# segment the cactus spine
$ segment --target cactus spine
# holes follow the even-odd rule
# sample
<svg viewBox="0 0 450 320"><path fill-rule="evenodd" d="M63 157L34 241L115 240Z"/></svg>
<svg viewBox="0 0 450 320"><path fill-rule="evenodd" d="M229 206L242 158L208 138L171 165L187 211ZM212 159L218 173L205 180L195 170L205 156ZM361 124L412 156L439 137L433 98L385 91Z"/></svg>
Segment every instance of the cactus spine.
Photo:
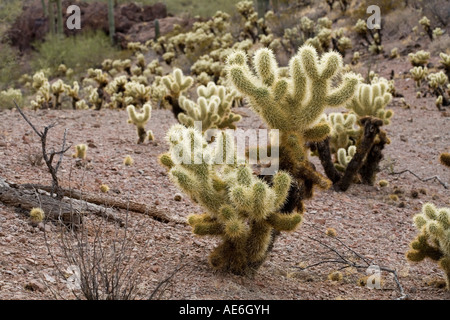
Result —
<svg viewBox="0 0 450 320"><path fill-rule="evenodd" d="M419 232L419 233L415 240L411 242L410 249L406 254L407 259L413 262L418 262L428 258L438 262L440 266L445 273L446 277L447 289L450 290L450 208L436 208L432 203L427 203L422 207L422 212L414 217L414 222Z"/></svg>
<svg viewBox="0 0 450 320"><path fill-rule="evenodd" d="M240 274L248 274L254 272L266 258L273 231L292 231L298 226L302 219L302 215L296 212L289 214L283 214L279 211L286 200L291 182L290 174L280 171L275 175L271 186L254 175L249 165L238 165L235 160L232 164L219 164L211 159L236 159L236 150L234 144L234 137L224 132L220 136L217 148L208 145L200 132L193 128L186 128L180 125L174 125L169 131L167 136L170 144L170 153L160 156L160 162L169 169L169 176L174 183L195 201L203 206L207 213L188 216L188 223L192 226L194 234L218 236L222 237L222 243L214 249L209 258L210 265L215 269ZM192 146L198 146L197 150L192 151ZM179 158L182 154L183 162Z"/></svg>

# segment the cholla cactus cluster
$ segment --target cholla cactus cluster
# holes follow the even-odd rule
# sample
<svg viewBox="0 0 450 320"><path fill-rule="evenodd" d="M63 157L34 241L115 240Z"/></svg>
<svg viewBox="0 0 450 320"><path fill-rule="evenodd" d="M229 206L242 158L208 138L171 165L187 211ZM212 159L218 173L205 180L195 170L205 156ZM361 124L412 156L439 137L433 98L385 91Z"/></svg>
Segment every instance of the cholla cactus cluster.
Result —
<svg viewBox="0 0 450 320"><path fill-rule="evenodd" d="M409 244L411 248L406 255L407 259L414 262L419 262L427 258L437 262L446 275L447 289L450 290L450 208L436 208L436 206L430 203L426 203L422 208L422 212L414 217L414 223L419 231L417 238Z"/></svg>
<svg viewBox="0 0 450 320"><path fill-rule="evenodd" d="M40 71L33 75L33 79L32 86L36 92L35 99L30 102L34 110L51 108L53 107L52 98L50 90L50 84L47 78L44 73L45 72Z"/></svg>
<svg viewBox="0 0 450 320"><path fill-rule="evenodd" d="M324 115L323 120L328 122L331 128L329 136L330 146L330 152L335 153L342 148L346 150L349 146L354 145L358 139L360 135L360 129L356 127L357 123L357 116L352 113L330 113L328 116Z"/></svg>
<svg viewBox="0 0 450 320"><path fill-rule="evenodd" d="M367 42L369 52L373 54L378 54L383 52L384 50L382 43L382 37L381 30L380 26L376 26L372 29L368 28L366 21L359 19L354 27L354 29L361 38Z"/></svg>
<svg viewBox="0 0 450 320"><path fill-rule="evenodd" d="M241 1L236 4L236 8L239 13L244 19L244 24L243 29L240 35L241 39L251 39L255 43L259 36L263 35L268 36L271 32L270 28L267 25L264 17L259 17L253 6L253 1Z"/></svg>
<svg viewBox="0 0 450 320"><path fill-rule="evenodd" d="M231 164L225 164L219 165L214 159L236 159L236 150L234 144L234 137L223 132L218 147L208 146L201 133L192 128L186 128L180 125L175 125L168 131L168 140L170 144L170 153L160 156L160 162L169 169L169 176L175 184L206 210L204 214L189 215L188 222L192 227L195 234L202 236L209 235L221 237L222 241L210 254L209 261L213 268L238 274L248 274L254 272L266 258L273 231L292 231L300 224L302 217L301 213L294 212L289 214L281 213L280 210L286 200L291 182L290 174L280 171L274 176L271 185L256 177L248 165L238 165L236 161ZM195 145L199 146L198 150L191 148ZM184 160L179 159L181 153Z"/></svg>
<svg viewBox="0 0 450 320"><path fill-rule="evenodd" d="M450 90L445 89L450 89L450 85L448 83L448 78L444 72L441 71L437 73L430 73L428 76L428 85L431 93L437 98L436 105L440 111L441 106L450 106Z"/></svg>
<svg viewBox="0 0 450 320"><path fill-rule="evenodd" d="M422 27L430 39L431 40L435 40L442 36L444 32L445 31L438 27L437 26L434 30L431 26L431 23L429 19L425 16L423 16L419 21L419 23Z"/></svg>
<svg viewBox="0 0 450 320"><path fill-rule="evenodd" d="M213 82L209 82L207 86L199 86L197 90L198 97L197 104L183 96L179 97L179 106L183 109L183 113L178 114L178 121L188 127L193 127L196 121L201 122L203 131L213 128L223 129L225 128L236 129L235 122L238 122L242 117L231 112L231 107L237 92L228 90L223 86L216 86Z"/></svg>
<svg viewBox="0 0 450 320"><path fill-rule="evenodd" d="M385 81L381 81L374 84L362 84L358 87L358 91L351 101L346 107L360 117L371 116L381 119L385 125L390 124L390 120L393 115L393 111L385 109L392 99L392 95L388 91L388 83Z"/></svg>
<svg viewBox="0 0 450 320"><path fill-rule="evenodd" d="M411 63L414 67L420 67L418 66L424 67L427 65L430 58L430 53L423 50L421 50L415 53L411 53L408 55Z"/></svg>
<svg viewBox="0 0 450 320"><path fill-rule="evenodd" d="M444 53L440 53L440 58L441 58L440 62L444 67L446 71L447 75L450 75L450 55Z"/></svg>

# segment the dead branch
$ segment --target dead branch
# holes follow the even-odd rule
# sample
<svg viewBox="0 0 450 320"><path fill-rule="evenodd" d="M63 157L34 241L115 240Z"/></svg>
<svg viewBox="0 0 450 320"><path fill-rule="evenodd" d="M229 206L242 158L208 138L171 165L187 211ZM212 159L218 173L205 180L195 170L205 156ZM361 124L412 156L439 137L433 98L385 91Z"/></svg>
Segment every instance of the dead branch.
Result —
<svg viewBox="0 0 450 320"><path fill-rule="evenodd" d="M29 212L33 208L39 207L44 211L47 218L54 221L60 221L69 226L77 226L81 224L82 214L83 208L72 203L68 202L63 199L57 199L46 192L37 189L29 188L24 188L20 185L13 184L0 177L0 201L6 205L13 206ZM49 191L53 188L49 187Z"/></svg>
<svg viewBox="0 0 450 320"><path fill-rule="evenodd" d="M303 270L326 264L337 264L342 266L339 270L350 268L354 268L358 270L365 270L374 265L372 260L365 257L352 249L337 237L328 236L316 226L312 224L312 228L316 230L322 237L326 237L329 241L333 241L344 247L344 250L338 248L325 242L326 241L308 235L308 239L317 243L324 248L327 249L327 254L332 254L332 257L319 257L320 260L307 266L303 267L296 266L296 268ZM406 300L408 297L401 284L396 270L383 266L377 265L378 269L392 274L398 290L401 296L396 300Z"/></svg>
<svg viewBox="0 0 450 320"><path fill-rule="evenodd" d="M174 276L186 266L186 264L182 264L180 263L172 272L168 277L158 283L157 287L154 289L149 298L149 300L153 300L158 292L161 292L158 296L159 299L161 296L165 291L170 282ZM184 254L183 254L180 259L181 260L185 259L184 258Z"/></svg>
<svg viewBox="0 0 450 320"><path fill-rule="evenodd" d="M411 174L419 180L423 182L428 182L426 181L434 180L438 181L445 189L448 189L449 188L447 183L443 182L437 175L427 178L422 178L412 171L408 169L405 169L405 170L398 172L390 172L389 175L400 175L405 173L409 173Z"/></svg>
<svg viewBox="0 0 450 320"><path fill-rule="evenodd" d="M168 223L172 222L185 225L187 224L185 220L174 218L169 216L155 207L151 207L144 204L132 201L126 201L111 197L101 196L89 193L84 193L80 191L70 189L60 188L60 193L64 196L72 199L76 199L84 201L88 203L119 209L123 209L129 211L143 214L163 223ZM34 188L42 190L49 191L51 187L42 185L32 184L25 184L21 187L28 188Z"/></svg>
<svg viewBox="0 0 450 320"><path fill-rule="evenodd" d="M42 132L38 131L32 123L26 116L14 100L15 106L21 115L25 120L31 127L39 137L41 141L42 151L43 158L45 162L52 177L52 188L50 192L51 197L55 192L57 198L61 198L59 191L59 184L57 175L64 153L69 150L71 146L65 148L66 142L67 129L65 129L61 148L60 152L52 151L49 154L47 151L47 137L49 130L53 128L56 124L54 123L46 126ZM52 164L55 156L59 155L59 160L55 166Z"/></svg>

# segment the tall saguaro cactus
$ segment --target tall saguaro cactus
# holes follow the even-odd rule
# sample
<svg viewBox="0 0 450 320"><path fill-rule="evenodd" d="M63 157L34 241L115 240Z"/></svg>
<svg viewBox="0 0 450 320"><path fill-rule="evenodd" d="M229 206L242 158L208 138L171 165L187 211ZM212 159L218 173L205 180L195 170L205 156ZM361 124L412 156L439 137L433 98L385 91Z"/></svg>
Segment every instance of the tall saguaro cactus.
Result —
<svg viewBox="0 0 450 320"><path fill-rule="evenodd" d="M55 18L54 5L54 1L52 0L48 0L48 12L49 26L50 32L53 36L56 32L55 25Z"/></svg>
<svg viewBox="0 0 450 320"><path fill-rule="evenodd" d="M56 0L57 12L57 32L59 35L63 35L64 33L64 28L63 15L62 4L62 0Z"/></svg>
<svg viewBox="0 0 450 320"><path fill-rule="evenodd" d="M114 0L108 0L108 16L109 28L109 32L112 45L113 43L114 45L115 30L115 26L114 7Z"/></svg>

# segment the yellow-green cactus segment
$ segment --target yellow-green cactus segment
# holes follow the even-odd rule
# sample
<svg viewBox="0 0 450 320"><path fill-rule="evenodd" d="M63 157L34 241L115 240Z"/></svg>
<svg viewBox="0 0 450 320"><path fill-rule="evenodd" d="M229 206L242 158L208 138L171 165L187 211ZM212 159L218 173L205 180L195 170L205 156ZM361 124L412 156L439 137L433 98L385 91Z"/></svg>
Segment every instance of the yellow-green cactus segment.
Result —
<svg viewBox="0 0 450 320"><path fill-rule="evenodd" d="M414 222L419 232L417 237L410 245L410 249L406 255L407 259L414 262L419 262L426 258L429 258L438 262L440 267L445 272L446 276L447 289L450 290L450 208L436 208L432 203L426 203L423 207L421 213L414 216Z"/></svg>
<svg viewBox="0 0 450 320"><path fill-rule="evenodd" d="M329 134L330 130L318 121L325 108L341 106L351 99L359 82L358 76L351 74L344 74L342 83L336 88L332 89L331 80L342 69L342 58L338 53L328 52L319 59L317 52L312 46L304 45L290 61L289 66L289 77L279 77L280 72L274 56L270 49L259 49L254 56L253 63L256 74L251 71L247 63L247 57L245 53L240 51L235 52L229 56L227 61L228 75L230 81L238 91L249 99L252 109L260 115L270 128L279 129L281 134L281 143L292 146L300 146L296 151L300 160L304 160L305 156L303 148L305 140L321 141Z"/></svg>
<svg viewBox="0 0 450 320"><path fill-rule="evenodd" d="M139 144L144 143L146 139L153 140L153 135L150 131L146 132L145 127L146 123L150 120L151 116L151 111L152 109L151 104L147 103L143 106L143 112L137 113L134 105L130 105L127 107L128 117L129 115L128 123L135 125L137 129L137 133L139 138L138 141Z"/></svg>
<svg viewBox="0 0 450 320"><path fill-rule="evenodd" d="M330 148L332 153L334 153L341 148L347 149L351 145L356 141L361 131L355 128L357 122L357 118L355 114L349 113L329 113L327 120L325 115L324 117L332 129L329 136L330 140Z"/></svg>
<svg viewBox="0 0 450 320"><path fill-rule="evenodd" d="M360 84L358 88L357 92L346 108L351 110L356 113L359 117L370 116L376 117L382 120L385 125L389 124L393 114L393 110L385 110L385 107L392 101L392 95L387 91L388 87L388 83L384 81L372 84Z"/></svg>
<svg viewBox="0 0 450 320"><path fill-rule="evenodd" d="M215 146L208 145L200 132L193 128L187 128L181 125L174 125L169 131L167 136L170 146L170 152L160 156L160 162L169 169L169 178L192 199L204 208L206 212L200 215L196 214L189 216L188 222L192 227L193 232L198 235L220 236L223 241L210 255L210 264L216 269L241 274L245 274L250 271L254 265L262 262L266 257L273 229L281 231L292 231L300 224L302 217L301 213L282 214L278 212L286 200L291 182L289 174L280 171L275 175L271 186L254 175L249 165L225 164L219 164L210 160L219 157L236 159L236 150L234 144L233 137L225 132L221 134L222 144Z"/></svg>
<svg viewBox="0 0 450 320"><path fill-rule="evenodd" d="M335 165L336 169L344 173L346 169L356 152L356 146L350 146L347 150L343 148L340 148L337 153L337 162L333 165Z"/></svg>
<svg viewBox="0 0 450 320"><path fill-rule="evenodd" d="M74 159L75 158L84 159L86 158L88 146L85 144L79 144L75 146L75 154L73 154Z"/></svg>
<svg viewBox="0 0 450 320"><path fill-rule="evenodd" d="M172 75L162 77L162 82L167 89L169 94L175 98L178 99L181 93L189 89L192 85L194 81L192 77L185 77L181 69L175 68Z"/></svg>

